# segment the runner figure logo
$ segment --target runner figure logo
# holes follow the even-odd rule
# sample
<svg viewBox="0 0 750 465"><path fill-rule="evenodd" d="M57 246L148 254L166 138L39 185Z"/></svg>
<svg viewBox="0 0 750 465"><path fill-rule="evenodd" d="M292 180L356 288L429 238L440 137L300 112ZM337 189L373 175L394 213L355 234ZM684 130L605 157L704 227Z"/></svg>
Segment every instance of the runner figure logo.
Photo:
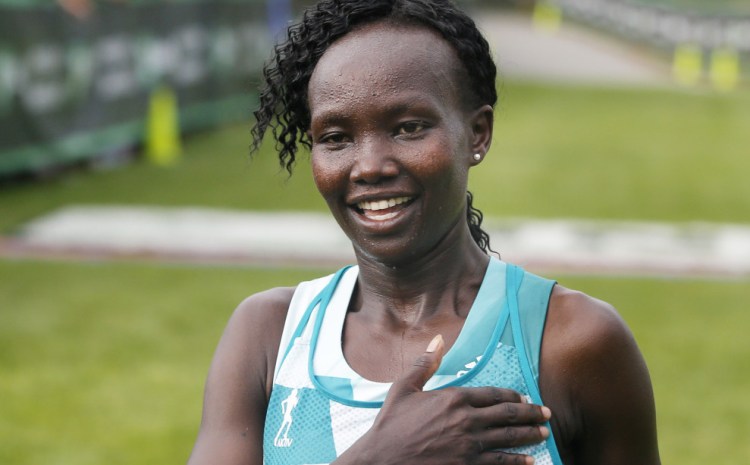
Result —
<svg viewBox="0 0 750 465"><path fill-rule="evenodd" d="M292 446L293 439L289 438L288 434L293 422L292 411L297 405L299 401L298 390L296 387L286 399L281 402L281 408L283 416L283 420L281 425L274 440L274 446L285 448Z"/></svg>

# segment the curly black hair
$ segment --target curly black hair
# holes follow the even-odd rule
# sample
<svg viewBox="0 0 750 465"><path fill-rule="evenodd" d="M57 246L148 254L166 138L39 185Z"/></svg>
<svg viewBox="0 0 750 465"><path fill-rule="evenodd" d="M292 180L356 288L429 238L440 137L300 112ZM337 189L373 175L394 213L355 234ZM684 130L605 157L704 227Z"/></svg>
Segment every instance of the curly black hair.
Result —
<svg viewBox="0 0 750 465"><path fill-rule="evenodd" d="M331 44L360 25L381 21L424 27L437 32L454 48L466 71L460 78L468 81L459 87L465 90L464 101L474 108L484 105L494 106L497 100L496 80L496 68L487 42L477 28L473 20L448 0L323 0L305 11L300 22L289 27L286 40L275 46L273 58L265 66L263 72L264 87L261 91L259 108L254 112L256 121L251 131L252 137L251 153L258 149L266 132L270 128L278 150L280 164L291 174L300 144L310 150L311 144L307 132L310 126L310 114L308 104L308 83L318 61ZM473 239L487 253L489 249L489 235L480 228L483 214L472 206L472 193L467 192L467 219Z"/></svg>

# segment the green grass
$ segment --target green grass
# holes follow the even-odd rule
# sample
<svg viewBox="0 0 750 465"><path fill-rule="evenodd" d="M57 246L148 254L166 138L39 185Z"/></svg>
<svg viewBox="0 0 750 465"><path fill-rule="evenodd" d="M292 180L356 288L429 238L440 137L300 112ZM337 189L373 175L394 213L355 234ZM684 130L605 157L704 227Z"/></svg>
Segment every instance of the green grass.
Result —
<svg viewBox="0 0 750 465"><path fill-rule="evenodd" d="M4 399L0 422L0 463L27 465L50 463L57 465L185 463L199 424L203 382L213 350L231 310L247 294L276 285L290 285L324 271L193 268L134 264L18 262L0 261L0 398ZM750 295L746 283L579 278L561 278L564 285L578 288L614 303L633 329L648 362L656 393L663 462L685 465L715 463L717 451L739 464L750 461L750 403L743 400L750 388L750 350L745 334L750 322L745 303Z"/></svg>
<svg viewBox="0 0 750 465"><path fill-rule="evenodd" d="M750 93L695 94L663 90L592 89L584 87L531 85L507 82L502 89L493 146L485 162L472 171L471 183L480 209L493 216L572 217L685 221L698 220L734 222L750 222L750 185L745 177L750 170L750 130ZM249 125L240 125L188 138L182 164L166 169L140 162L120 170L105 172L78 172L42 183L0 187L0 232L6 232L36 216L67 204L130 204L189 205L264 210L326 210L311 181L307 155L302 155L294 176L290 180L279 169L270 143L251 163L248 157Z"/></svg>
<svg viewBox="0 0 750 465"><path fill-rule="evenodd" d="M486 162L473 172L472 182L476 191L480 208L486 205L487 214L540 217L572 217L685 221L696 220L750 222L750 184L744 178L750 167L747 149L750 144L750 94L690 94L666 91L589 89L577 87L518 86L510 82L501 94L501 105L497 116L494 142Z"/></svg>
<svg viewBox="0 0 750 465"><path fill-rule="evenodd" d="M287 271L165 267L123 264L0 262L0 397L3 405L0 420L0 463L71 465L185 463L199 423L203 382L213 349L233 308L249 293L281 284L291 285L316 273Z"/></svg>

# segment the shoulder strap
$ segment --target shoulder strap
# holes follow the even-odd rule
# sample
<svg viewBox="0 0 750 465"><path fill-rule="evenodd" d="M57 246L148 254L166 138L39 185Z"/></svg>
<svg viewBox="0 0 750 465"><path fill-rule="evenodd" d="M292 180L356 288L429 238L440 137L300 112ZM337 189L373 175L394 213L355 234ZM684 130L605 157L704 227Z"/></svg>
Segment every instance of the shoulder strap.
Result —
<svg viewBox="0 0 750 465"><path fill-rule="evenodd" d="M344 274L352 266L347 266L342 268L333 276L329 282L310 303L301 318L293 334L281 360L281 364L285 360L295 340L302 335L313 311L319 304L321 309L325 310L339 282Z"/></svg>
<svg viewBox="0 0 750 465"><path fill-rule="evenodd" d="M532 404L543 405L541 395L538 384L538 372L536 378L532 370L532 366L530 362L526 338L524 337L518 302L518 294L526 273L520 268L509 264L508 272L514 276L511 277L512 287L517 290L509 296L509 303L510 317L514 343L516 347L523 376L528 389ZM553 436L551 426L548 421L545 425L549 428L550 434L546 441L546 445L549 451L554 464L563 464ZM537 366L538 362L539 350L536 350ZM545 306L545 315L547 306Z"/></svg>

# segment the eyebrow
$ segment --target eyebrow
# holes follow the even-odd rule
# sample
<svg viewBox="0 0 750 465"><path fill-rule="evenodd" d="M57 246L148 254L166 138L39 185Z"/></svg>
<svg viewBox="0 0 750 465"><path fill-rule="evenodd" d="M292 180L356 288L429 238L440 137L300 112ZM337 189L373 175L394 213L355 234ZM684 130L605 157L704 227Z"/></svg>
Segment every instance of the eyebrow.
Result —
<svg viewBox="0 0 750 465"><path fill-rule="evenodd" d="M414 98L405 99L385 108L384 116L387 118L393 118L412 111L419 111L424 112L434 107L430 99L420 98L415 96ZM314 119L316 123L328 126L331 125L343 125L352 119L347 113L343 113L337 109L325 109L320 111ZM313 120L311 114L311 126Z"/></svg>

